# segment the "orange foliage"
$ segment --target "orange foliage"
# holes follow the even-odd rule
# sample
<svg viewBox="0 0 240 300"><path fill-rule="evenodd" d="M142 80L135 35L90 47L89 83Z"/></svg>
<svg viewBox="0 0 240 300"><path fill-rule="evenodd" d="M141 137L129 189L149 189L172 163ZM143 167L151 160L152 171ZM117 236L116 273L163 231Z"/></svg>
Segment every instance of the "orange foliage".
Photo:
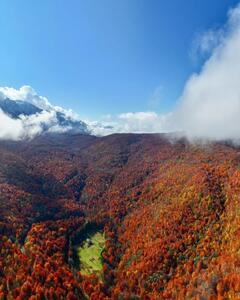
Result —
<svg viewBox="0 0 240 300"><path fill-rule="evenodd" d="M115 135L103 138L84 136L63 136L56 138L44 137L38 138L31 142L15 143L7 142L0 145L0 299L93 299L152 299L240 299L240 186L239 153L234 147L224 144L216 144L201 146L190 145L185 141L170 142L162 135ZM95 224L104 230L106 241L103 253L103 280L94 275L88 276L81 274L74 263L74 242L81 234L87 223Z"/></svg>

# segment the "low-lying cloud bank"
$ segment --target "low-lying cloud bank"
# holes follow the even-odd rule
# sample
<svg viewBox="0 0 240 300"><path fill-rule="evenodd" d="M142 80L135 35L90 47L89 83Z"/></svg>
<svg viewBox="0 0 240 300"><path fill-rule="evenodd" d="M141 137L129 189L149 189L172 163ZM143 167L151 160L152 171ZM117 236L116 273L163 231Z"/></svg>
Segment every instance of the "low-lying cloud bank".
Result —
<svg viewBox="0 0 240 300"><path fill-rule="evenodd" d="M100 122L88 122L88 125L82 122L84 130L99 135L104 135L113 133L136 132L134 133L151 132L184 132L187 137L191 138L220 140L225 139L240 139L240 128L239 124L240 108L240 4L228 12L228 19L226 24L215 32L211 29L200 38L197 39L196 50L208 55L208 59L206 60L198 74L193 74L187 81L182 94L174 110L168 114L160 115L155 112L133 112L123 113L114 118L108 116L107 120ZM41 112L29 116L23 115L16 119L14 119L0 110L0 138L5 138L18 139L28 137L32 137L44 131L53 132L63 132L72 129L81 120L71 111L67 110L51 105L47 98L40 96L30 86L24 86L17 90L13 88L4 87L0 88L0 99L22 100L32 104L40 108ZM60 117L64 117L64 121L59 123Z"/></svg>
<svg viewBox="0 0 240 300"><path fill-rule="evenodd" d="M240 108L240 4L235 8L230 10L228 14L228 21L226 25L217 31L216 36L218 43L214 43L210 38L211 45L214 45L210 57L204 64L200 73L192 75L186 84L183 94L180 100L180 104L173 113L169 121L169 125L184 131L191 137L204 137L212 139L240 138L240 128L239 124ZM219 40L219 32L221 32L221 37ZM202 42L206 43L205 37Z"/></svg>
<svg viewBox="0 0 240 300"><path fill-rule="evenodd" d="M89 125L93 133L97 135L106 135L114 133L156 133L163 132L164 128L163 124L166 123L168 116L163 115L159 115L155 112L129 112L127 113L123 113L119 115L115 118L108 116L108 120L104 120L101 122L89 122Z"/></svg>

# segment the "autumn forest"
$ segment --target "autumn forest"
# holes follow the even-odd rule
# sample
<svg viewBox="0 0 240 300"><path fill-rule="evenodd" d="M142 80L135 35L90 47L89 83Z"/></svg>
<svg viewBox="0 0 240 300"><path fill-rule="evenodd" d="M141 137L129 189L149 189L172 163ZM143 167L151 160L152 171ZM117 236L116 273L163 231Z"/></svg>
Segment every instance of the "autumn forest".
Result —
<svg viewBox="0 0 240 300"><path fill-rule="evenodd" d="M88 299L141 300L176 299L196 299L207 300L240 299L240 152L237 146L227 142L200 144L193 144L184 139L175 139L167 137L163 134L117 134L104 137L96 137L88 135L70 135L61 134L40 136L30 141L1 141L0 146L0 300Z"/></svg>

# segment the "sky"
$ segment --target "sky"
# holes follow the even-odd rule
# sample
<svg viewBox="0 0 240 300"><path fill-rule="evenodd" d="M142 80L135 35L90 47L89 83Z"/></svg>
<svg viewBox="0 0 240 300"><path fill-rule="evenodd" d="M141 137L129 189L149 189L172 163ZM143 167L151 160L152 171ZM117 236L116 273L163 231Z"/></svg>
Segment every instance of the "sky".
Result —
<svg viewBox="0 0 240 300"><path fill-rule="evenodd" d="M39 1L25 0L0 0L0 16L0 86L19 88L25 85L31 86L41 95L47 96L52 104L72 109L84 119L99 120L113 116L122 116L124 120L124 114L140 112L163 114L170 112L175 106L182 94L185 84L191 74L200 70L207 53L197 53L195 45L198 38L210 29L217 30L227 22L227 13L230 8L236 6L238 1L228 0L174 0L170 1L160 0L100 0L91 0L87 1L75 0L43 0Z"/></svg>
<svg viewBox="0 0 240 300"><path fill-rule="evenodd" d="M22 114L16 119L0 110L0 138L16 139L31 138L47 130L51 132L65 132L83 126L94 135L105 135L115 133L143 133L174 132L191 140L222 140L231 139L240 144L240 128L239 124L240 106L240 1L226 0L183 0L166 1L154 0L110 0L69 1L57 0L30 1L24 0L1 0L0 5L1 16L0 21L0 101L16 100L28 101L42 110L30 116ZM59 115L63 116L66 122L60 122Z"/></svg>

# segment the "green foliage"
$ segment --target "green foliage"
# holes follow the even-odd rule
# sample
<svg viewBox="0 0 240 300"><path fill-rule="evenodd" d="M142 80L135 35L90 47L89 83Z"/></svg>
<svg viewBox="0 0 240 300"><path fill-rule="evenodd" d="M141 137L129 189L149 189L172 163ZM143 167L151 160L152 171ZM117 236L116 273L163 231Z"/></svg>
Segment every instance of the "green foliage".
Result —
<svg viewBox="0 0 240 300"><path fill-rule="evenodd" d="M78 255L80 263L80 272L84 275L96 274L99 276L101 276L103 266L102 251L104 250L105 244L105 238L103 233L101 232L96 232L88 237L82 244L78 249Z"/></svg>

